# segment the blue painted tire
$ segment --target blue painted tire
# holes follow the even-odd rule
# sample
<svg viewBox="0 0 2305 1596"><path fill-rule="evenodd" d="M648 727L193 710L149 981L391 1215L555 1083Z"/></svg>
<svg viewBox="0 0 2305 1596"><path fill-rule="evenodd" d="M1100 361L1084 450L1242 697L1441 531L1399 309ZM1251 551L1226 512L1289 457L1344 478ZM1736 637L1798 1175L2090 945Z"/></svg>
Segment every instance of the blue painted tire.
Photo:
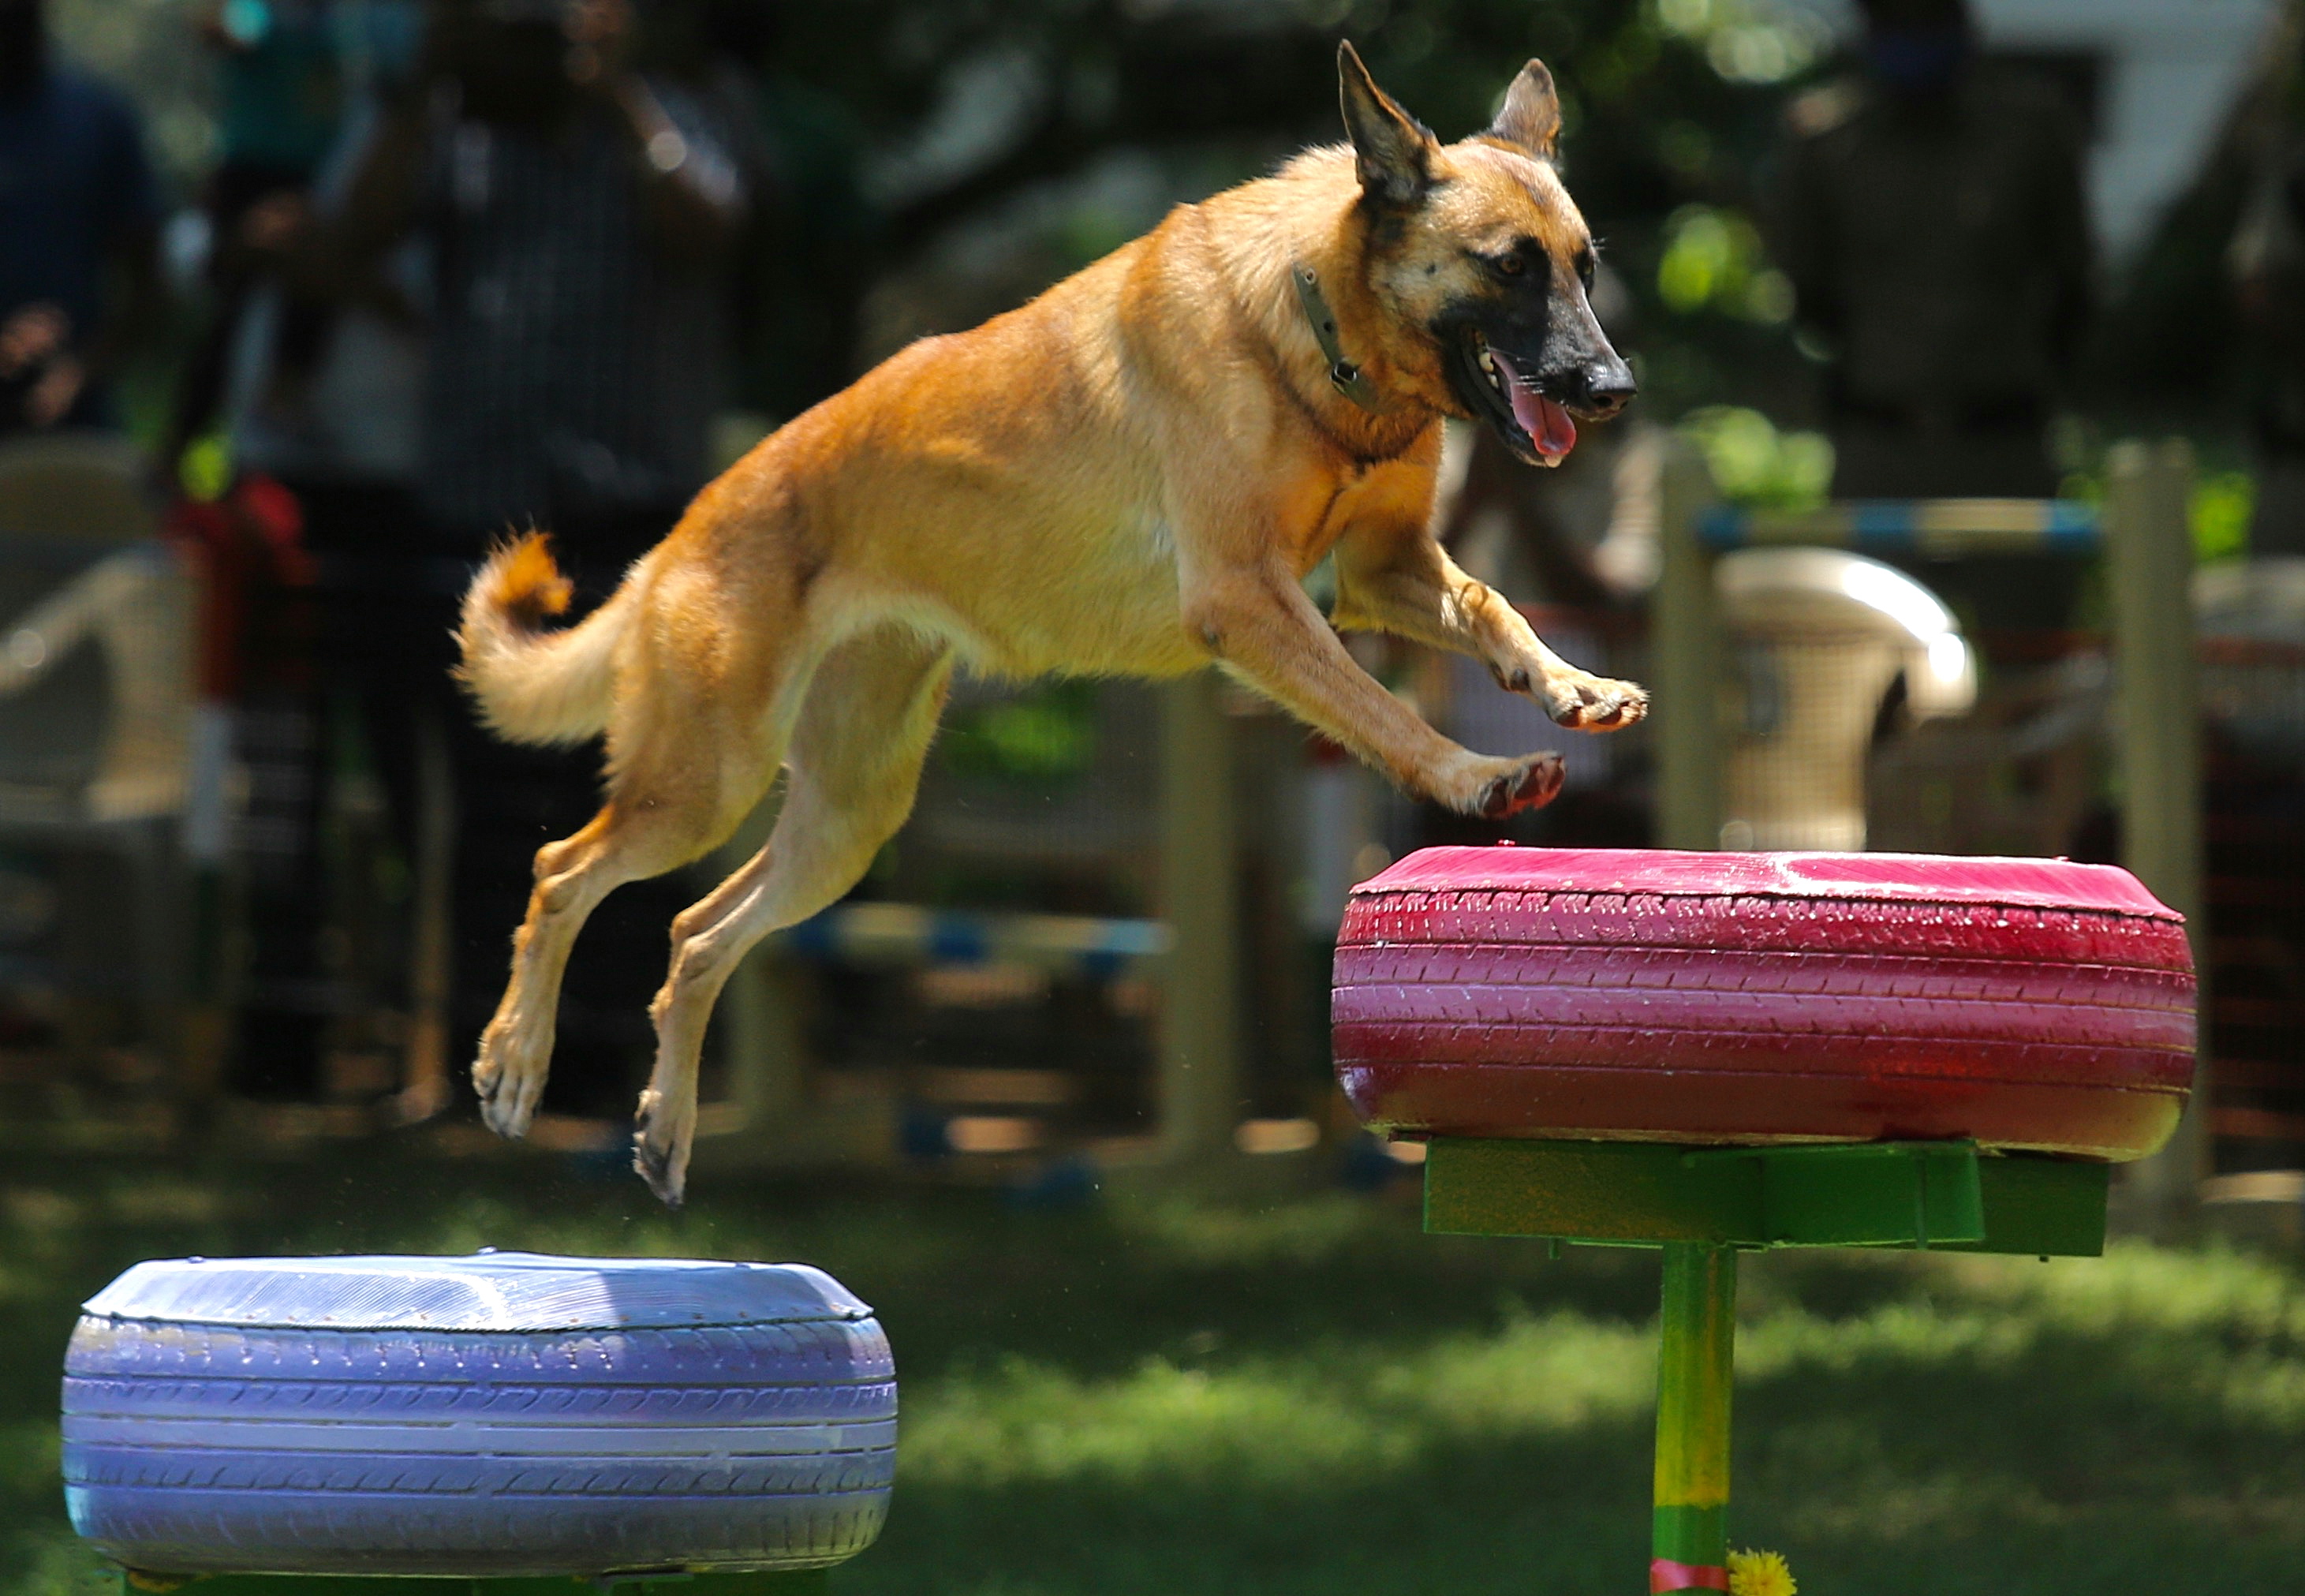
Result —
<svg viewBox="0 0 2305 1596"><path fill-rule="evenodd" d="M841 1561L871 1543L884 1522L893 1472L897 1401L890 1349L870 1310L828 1276L807 1267L485 1254L468 1259L380 1258L165 1261L138 1265L87 1303L68 1350L63 1396L64 1474L73 1525L100 1550L132 1568L169 1573L549 1575L816 1568Z"/></svg>

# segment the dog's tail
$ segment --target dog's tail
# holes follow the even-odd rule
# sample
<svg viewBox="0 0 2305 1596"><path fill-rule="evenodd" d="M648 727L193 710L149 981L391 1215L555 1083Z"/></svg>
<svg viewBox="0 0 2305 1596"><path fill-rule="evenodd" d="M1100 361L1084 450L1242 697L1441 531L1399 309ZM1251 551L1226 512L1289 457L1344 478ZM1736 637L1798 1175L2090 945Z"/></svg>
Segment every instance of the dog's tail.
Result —
<svg viewBox="0 0 2305 1596"><path fill-rule="evenodd" d="M532 532L498 548L478 573L464 596L456 636L462 657L455 674L474 698L489 729L513 742L545 746L574 744L605 730L612 704L617 646L636 601L636 583L629 577L608 602L574 627L546 631L538 623L567 610L574 586L557 567L544 533Z"/></svg>

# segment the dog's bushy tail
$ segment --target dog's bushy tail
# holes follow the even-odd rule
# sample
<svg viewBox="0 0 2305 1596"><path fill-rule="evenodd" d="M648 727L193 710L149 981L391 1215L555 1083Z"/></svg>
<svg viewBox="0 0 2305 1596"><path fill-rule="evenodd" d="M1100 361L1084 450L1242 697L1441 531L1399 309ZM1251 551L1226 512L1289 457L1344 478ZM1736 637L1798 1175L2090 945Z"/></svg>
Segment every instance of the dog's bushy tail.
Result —
<svg viewBox="0 0 2305 1596"><path fill-rule="evenodd" d="M544 533L532 532L498 548L477 574L463 602L457 640L462 657L455 674L472 695L490 730L514 742L543 746L580 743L606 729L613 698L616 650L635 598L636 584L629 577L608 601L574 627L543 630L540 622L566 612L574 586L557 567Z"/></svg>

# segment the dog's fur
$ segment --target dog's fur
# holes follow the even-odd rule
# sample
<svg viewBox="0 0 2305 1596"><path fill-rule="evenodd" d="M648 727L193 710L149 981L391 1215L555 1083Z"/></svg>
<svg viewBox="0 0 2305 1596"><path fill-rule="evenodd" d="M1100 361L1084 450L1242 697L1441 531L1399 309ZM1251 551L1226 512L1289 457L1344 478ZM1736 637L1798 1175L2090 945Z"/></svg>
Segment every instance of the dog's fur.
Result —
<svg viewBox="0 0 2305 1596"><path fill-rule="evenodd" d="M1590 417L1620 408L1632 384L1585 303L1592 243L1552 163L1560 119L1550 74L1530 62L1491 129L1446 148L1378 90L1348 45L1340 54L1348 146L1310 149L1276 175L1176 209L1152 232L974 332L920 341L775 433L706 490L600 609L570 629L540 629L570 592L535 534L499 550L476 577L463 607L461 675L493 730L518 742L571 744L606 733L607 796L592 822L540 852L506 992L482 1038L473 1078L489 1123L522 1135L545 1083L564 963L586 917L615 886L688 864L723 841L786 768L789 785L769 844L672 925L670 971L652 1006L659 1051L639 1107L636 1167L662 1199L680 1200L695 1122L702 1032L719 990L747 949L840 899L906 818L956 663L1008 678L1064 672L1170 679L1218 662L1427 800L1493 816L1549 800L1561 783L1558 756L1484 757L1446 740L1357 666L1331 627L1376 628L1471 655L1567 726L1618 728L1645 713L1639 687L1595 678L1554 656L1507 602L1457 568L1428 532L1444 414L1484 418L1526 459L1561 453L1518 425L1488 354L1510 352L1523 388ZM1361 408L1334 388L1290 277L1311 267L1382 408ZM1333 553L1340 592L1332 618L1313 606L1299 581Z"/></svg>

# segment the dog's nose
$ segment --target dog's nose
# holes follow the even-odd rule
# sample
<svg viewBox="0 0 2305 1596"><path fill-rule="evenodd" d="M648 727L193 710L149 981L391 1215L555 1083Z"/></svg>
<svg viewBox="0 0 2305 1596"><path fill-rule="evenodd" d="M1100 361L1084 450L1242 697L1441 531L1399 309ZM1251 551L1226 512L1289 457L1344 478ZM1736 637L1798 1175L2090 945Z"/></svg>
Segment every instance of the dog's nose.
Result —
<svg viewBox="0 0 2305 1596"><path fill-rule="evenodd" d="M1637 394L1637 383L1629 369L1622 360L1613 358L1591 363L1579 373L1587 407L1597 419L1606 419L1618 414Z"/></svg>

